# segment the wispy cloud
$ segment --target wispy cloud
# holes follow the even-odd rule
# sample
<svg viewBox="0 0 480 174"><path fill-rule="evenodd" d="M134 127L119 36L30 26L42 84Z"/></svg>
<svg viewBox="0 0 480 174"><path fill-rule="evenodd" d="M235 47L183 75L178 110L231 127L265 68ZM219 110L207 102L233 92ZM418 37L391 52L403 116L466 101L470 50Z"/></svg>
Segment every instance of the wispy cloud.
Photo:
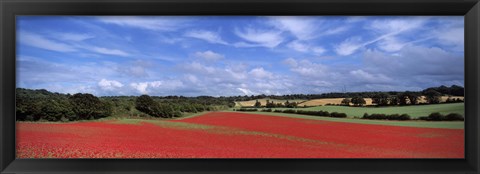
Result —
<svg viewBox="0 0 480 174"><path fill-rule="evenodd" d="M314 38L319 34L315 32L319 29L318 25L319 21L314 18L308 17L298 17L286 16L283 16L279 17L270 17L270 21L273 25L279 29L290 32L292 34L298 39L301 40L306 40Z"/></svg>
<svg viewBox="0 0 480 174"><path fill-rule="evenodd" d="M182 27L185 22L185 20L179 17L173 18L175 19L170 18L148 17L125 16L106 16L104 17L98 17L98 20L104 23L111 24L113 24L121 26L137 28L149 30L160 31L173 31L181 27Z"/></svg>
<svg viewBox="0 0 480 174"><path fill-rule="evenodd" d="M28 45L30 46L48 50L60 52L72 52L77 51L77 49L67 44L51 40L44 37L44 36L29 32L24 31L20 31L18 34L18 43Z"/></svg>
<svg viewBox="0 0 480 174"><path fill-rule="evenodd" d="M208 61L215 61L220 60L225 58L225 56L214 52L209 50L202 52L197 52L194 54L196 57L204 59Z"/></svg>
<svg viewBox="0 0 480 174"><path fill-rule="evenodd" d="M124 86L123 84L119 82L114 80L110 80L102 79L102 80L98 82L98 85L101 89L110 91L115 90Z"/></svg>
<svg viewBox="0 0 480 174"><path fill-rule="evenodd" d="M115 49L111 49L100 47L90 47L92 48L87 48L90 50L94 52L108 55L122 56L125 57L129 56L130 54L127 53L121 50Z"/></svg>
<svg viewBox="0 0 480 174"><path fill-rule="evenodd" d="M228 43L222 39L220 35L218 33L210 31L202 30L192 30L187 32L183 35L186 37L189 37L203 40L209 42L209 43L218 44L228 45Z"/></svg>
<svg viewBox="0 0 480 174"><path fill-rule="evenodd" d="M22 87L72 93L86 92L98 95L183 95L188 96L209 95L213 96L226 95L279 94L338 92L346 86L348 91L383 90L417 90L437 85L463 84L463 68L464 48L463 17L346 17L342 16L304 17L222 17L210 16L184 17L150 16L65 17L61 18L53 17L22 17L18 18L18 36L17 85ZM53 23L57 25L45 25Z"/></svg>
<svg viewBox="0 0 480 174"><path fill-rule="evenodd" d="M314 54L316 55L320 55L326 52L327 51L325 48L318 46L312 46L305 43L303 43L299 41L293 41L289 43L288 42L287 47L295 50L300 52L307 53L309 52Z"/></svg>
<svg viewBox="0 0 480 174"><path fill-rule="evenodd" d="M283 36L281 35L281 31L270 30L256 29L249 27L248 27L243 30L237 29L235 29L235 34L239 37L253 44L251 44L243 42L238 42L235 46L242 47L260 46L264 47L273 48L277 46L283 42L284 40Z"/></svg>
<svg viewBox="0 0 480 174"><path fill-rule="evenodd" d="M382 49L389 51L396 51L402 48L407 43L403 43L395 37L405 32L421 27L426 22L424 21L428 18L416 17L415 18L399 19L391 19L375 20L365 27L365 28L380 34L380 35L370 40L364 41L358 36L351 37L345 40L336 46L335 50L338 55L346 56L354 53L359 49L371 44L382 41L380 44Z"/></svg>
<svg viewBox="0 0 480 174"><path fill-rule="evenodd" d="M83 41L89 39L94 38L94 36L90 34L86 34L72 33L57 33L53 35L56 37L58 37L58 39L68 41L74 41L78 42L79 41Z"/></svg>

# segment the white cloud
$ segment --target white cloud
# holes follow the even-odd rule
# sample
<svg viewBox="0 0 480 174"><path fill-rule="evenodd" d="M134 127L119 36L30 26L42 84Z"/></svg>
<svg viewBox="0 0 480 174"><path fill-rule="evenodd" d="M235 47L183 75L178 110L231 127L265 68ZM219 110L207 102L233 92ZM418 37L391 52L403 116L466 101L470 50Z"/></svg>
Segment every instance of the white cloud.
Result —
<svg viewBox="0 0 480 174"><path fill-rule="evenodd" d="M378 44L377 44L379 48L385 51L391 52L400 50L401 49L406 45L406 43L398 40L398 38L394 37L388 37L384 39L383 40L378 42Z"/></svg>
<svg viewBox="0 0 480 174"><path fill-rule="evenodd" d="M124 86L123 84L119 82L114 80L110 80L102 79L102 80L98 82L98 85L101 89L106 90L111 90L109 91L114 90L120 88Z"/></svg>
<svg viewBox="0 0 480 174"><path fill-rule="evenodd" d="M228 45L228 43L222 39L220 35L217 33L209 31L203 30L194 30L187 32L183 35L186 37L189 37L204 40L210 43Z"/></svg>
<svg viewBox="0 0 480 174"><path fill-rule="evenodd" d="M88 49L94 52L95 52L108 55L122 56L125 57L129 56L129 54L121 50L114 49L110 49L101 47L93 47L89 48L86 49Z"/></svg>
<svg viewBox="0 0 480 174"><path fill-rule="evenodd" d="M353 38L349 38L340 43L339 45L335 46L335 52L339 55L345 56L348 55L352 54L358 49L360 48L365 44L361 43L361 38L359 37L351 37Z"/></svg>
<svg viewBox="0 0 480 174"><path fill-rule="evenodd" d="M293 41L288 44L287 43L287 48L288 47L297 51L305 53L310 52L317 55L320 55L327 51L325 48L318 46L311 46L301 42L297 40L295 41Z"/></svg>
<svg viewBox="0 0 480 174"><path fill-rule="evenodd" d="M147 82L142 82L144 83L131 83L130 86L138 91L139 93L144 94L148 94L147 90L148 84Z"/></svg>
<svg viewBox="0 0 480 174"><path fill-rule="evenodd" d="M162 80L160 81L141 82L137 83L131 83L130 86L138 92L142 94L149 94L153 93L158 94L166 94L170 93L170 94L177 89L180 88L184 87L184 83L182 81L178 80Z"/></svg>
<svg viewBox="0 0 480 174"><path fill-rule="evenodd" d="M199 79L194 75L190 74L186 74L185 77L185 79L191 83L195 83L199 82Z"/></svg>
<svg viewBox="0 0 480 174"><path fill-rule="evenodd" d="M288 58L284 60L283 63L289 66L293 67L297 67L298 65L297 61L293 58Z"/></svg>
<svg viewBox="0 0 480 174"><path fill-rule="evenodd" d="M255 93L248 89L242 88L236 88L243 93L245 95L255 95L258 93Z"/></svg>
<svg viewBox="0 0 480 174"><path fill-rule="evenodd" d="M282 30L287 31L294 35L297 39L302 40L306 40L311 39L316 37L317 33L314 32L318 29L317 23L319 23L319 21L312 20L315 18L307 17L303 17L283 16L279 16L277 17L270 17L271 21L272 24L278 28Z"/></svg>
<svg viewBox="0 0 480 174"><path fill-rule="evenodd" d="M324 65L323 64L310 62L309 60L304 60L298 61L292 58L289 58L283 61L290 66L290 70L303 76L312 77L322 77L327 75L328 74L328 67Z"/></svg>
<svg viewBox="0 0 480 174"><path fill-rule="evenodd" d="M206 50L208 51L200 52L196 52L195 55L197 57L202 58L209 61L215 61L220 60L224 58L225 58L224 55L219 54L214 52L210 50Z"/></svg>
<svg viewBox="0 0 480 174"><path fill-rule="evenodd" d="M417 81L413 80L417 77L421 77L423 81L427 80L442 81L458 81L463 79L464 73L464 60L463 62L464 55L459 55L445 51L446 50L436 47L431 47L429 48L420 46L406 45L395 55L392 55L375 50L368 50L363 54L366 69L375 70L373 73L385 75L398 82L406 83L417 86L420 84L424 84L421 80ZM431 83L426 83L425 81L425 86L434 85Z"/></svg>
<svg viewBox="0 0 480 174"><path fill-rule="evenodd" d="M403 18L391 19L391 18L375 20L371 22L369 26L365 28L369 29L384 33L397 33L406 31L418 28L422 26L426 21L427 17L401 17Z"/></svg>
<svg viewBox="0 0 480 174"><path fill-rule="evenodd" d="M277 46L282 43L284 39L281 35L281 31L268 30L254 29L249 27L242 31L241 31L237 29L235 30L235 34L239 37L249 42L254 43L252 44L242 42L238 42L235 46L241 47L260 46L264 47L273 48Z"/></svg>
<svg viewBox="0 0 480 174"><path fill-rule="evenodd" d="M333 35L342 33L348 30L351 27L345 26L339 26L341 27L337 27L335 28L329 29L321 33L321 35Z"/></svg>
<svg viewBox="0 0 480 174"><path fill-rule="evenodd" d="M71 41L77 41L75 42L83 41L89 39L94 38L94 36L89 34L85 34L71 33L59 33L55 36L62 40Z"/></svg>
<svg viewBox="0 0 480 174"><path fill-rule="evenodd" d="M360 37L356 36L348 38L341 43L335 46L335 50L338 55L346 56L355 53L357 50L366 46L380 41L379 45L381 49L388 51L396 51L400 49L408 43L404 43L395 37L403 33L419 28L424 25L427 18L425 17L411 17L409 18L391 19L387 19L375 20L370 23L365 28L374 32L374 33L381 34L371 39L366 41L362 41Z"/></svg>
<svg viewBox="0 0 480 174"><path fill-rule="evenodd" d="M297 51L302 52L308 52L310 48L309 46L298 41L294 41L290 42L288 45L287 43L287 47L288 47Z"/></svg>
<svg viewBox="0 0 480 174"><path fill-rule="evenodd" d="M18 33L18 39L20 44L23 44L43 49L60 52L73 52L78 50L69 45L47 39L43 36L36 34L22 31Z"/></svg>
<svg viewBox="0 0 480 174"><path fill-rule="evenodd" d="M375 74L369 73L361 69L356 70L350 71L350 75L351 75L356 79L363 81L361 82L370 83L374 83L374 84L390 82L392 79L382 74Z"/></svg>
<svg viewBox="0 0 480 174"><path fill-rule="evenodd" d="M449 45L453 45L462 49L464 46L464 28L462 27L456 27L458 28L453 28L441 31L438 31L436 34L437 37L440 41L440 43Z"/></svg>
<svg viewBox="0 0 480 174"><path fill-rule="evenodd" d="M177 17L146 17L126 16L106 16L102 17L98 17L98 20L105 23L110 24L114 24L116 25L130 27L144 29L158 31L173 31L183 26L183 20Z"/></svg>
<svg viewBox="0 0 480 174"><path fill-rule="evenodd" d="M207 74L213 74L216 70L215 68L211 66L207 66L202 64L198 62L190 62L192 63L188 63L181 66L181 68L187 71L198 73Z"/></svg>
<svg viewBox="0 0 480 174"><path fill-rule="evenodd" d="M261 67L253 69L248 73L255 78L260 78L258 79L265 78L273 78L273 74L272 73L267 71L262 68L264 67Z"/></svg>

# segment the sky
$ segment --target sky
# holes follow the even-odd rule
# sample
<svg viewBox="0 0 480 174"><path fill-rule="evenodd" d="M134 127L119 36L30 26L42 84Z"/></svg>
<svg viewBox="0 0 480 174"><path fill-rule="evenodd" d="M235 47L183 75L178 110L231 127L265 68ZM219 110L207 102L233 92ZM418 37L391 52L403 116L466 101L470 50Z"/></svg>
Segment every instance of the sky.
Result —
<svg viewBox="0 0 480 174"><path fill-rule="evenodd" d="M316 94L333 92L388 91L417 91L436 86L464 85L464 16L259 16L54 16L17 16L16 86L21 88L40 89L63 93L89 93L99 96L128 95L138 96L144 94L159 96L175 95L192 96L208 95L213 96L308 94Z"/></svg>

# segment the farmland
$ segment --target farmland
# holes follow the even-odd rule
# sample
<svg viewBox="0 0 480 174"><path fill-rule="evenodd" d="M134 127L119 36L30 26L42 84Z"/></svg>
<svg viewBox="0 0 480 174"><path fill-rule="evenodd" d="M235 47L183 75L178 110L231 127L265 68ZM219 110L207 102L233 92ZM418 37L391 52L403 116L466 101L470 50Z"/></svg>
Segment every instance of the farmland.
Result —
<svg viewBox="0 0 480 174"><path fill-rule="evenodd" d="M23 158L464 158L464 130L455 128L438 128L368 124L351 123L332 120L323 120L306 118L227 112L208 112L204 114L195 115L187 118L163 120L125 119L117 119L63 123L41 122L17 122L17 158Z"/></svg>
<svg viewBox="0 0 480 174"><path fill-rule="evenodd" d="M330 112L339 112L346 113L350 117L362 117L365 112L370 114L374 113L383 114L408 114L413 118L417 118L421 116L428 116L430 113L437 112L444 114L452 113L456 113L464 115L464 103L452 103L450 104L439 104L425 105L403 106L376 107L359 107L337 106L321 106L305 108L297 108L300 110L308 110L312 111L317 110L322 110ZM286 108L277 108L280 109L288 109Z"/></svg>
<svg viewBox="0 0 480 174"><path fill-rule="evenodd" d="M295 102L299 103L299 106L322 106L331 104L332 105L340 105L342 100L345 98L321 98L323 99L302 100L296 99L298 100L289 100L289 102ZM255 102L258 101L260 102L262 106L265 106L267 100L268 100L275 103L285 103L287 100L264 99L263 99L260 99L256 100L244 101L236 102L236 107L254 106ZM463 100L465 98L462 96L441 96L440 99L441 102L445 102L448 98L453 99L459 99ZM364 104L367 105L376 105L372 103L372 98L365 98L366 103ZM426 103L427 101L425 96L420 96L418 102L422 103Z"/></svg>

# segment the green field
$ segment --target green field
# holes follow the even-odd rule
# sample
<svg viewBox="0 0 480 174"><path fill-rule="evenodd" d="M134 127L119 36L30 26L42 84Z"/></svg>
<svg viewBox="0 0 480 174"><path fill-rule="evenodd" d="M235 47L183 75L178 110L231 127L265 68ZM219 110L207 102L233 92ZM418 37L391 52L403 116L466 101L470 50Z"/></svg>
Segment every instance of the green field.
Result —
<svg viewBox="0 0 480 174"><path fill-rule="evenodd" d="M408 114L413 118L417 118L423 116L427 116L434 112L439 112L442 114L456 113L464 115L464 103L452 103L450 104L439 104L427 105L405 106L378 107L359 107L337 106L321 106L306 108L298 108L296 109L303 110L317 111L321 110L330 112L334 112L347 113L348 117L352 117L356 116L358 117L362 117L364 113L373 114ZM292 109L290 108L272 108L272 110L279 109L277 110Z"/></svg>
<svg viewBox="0 0 480 174"><path fill-rule="evenodd" d="M423 121L419 120L403 121L381 120L370 120L362 119L340 118L325 117L293 114L282 113L268 112L245 112L243 113L258 114L272 116L276 116L296 118L302 119L319 120L327 121L342 122L352 123L367 124L381 125L394 126L417 127L428 128L436 128L457 129L464 129L464 121Z"/></svg>

